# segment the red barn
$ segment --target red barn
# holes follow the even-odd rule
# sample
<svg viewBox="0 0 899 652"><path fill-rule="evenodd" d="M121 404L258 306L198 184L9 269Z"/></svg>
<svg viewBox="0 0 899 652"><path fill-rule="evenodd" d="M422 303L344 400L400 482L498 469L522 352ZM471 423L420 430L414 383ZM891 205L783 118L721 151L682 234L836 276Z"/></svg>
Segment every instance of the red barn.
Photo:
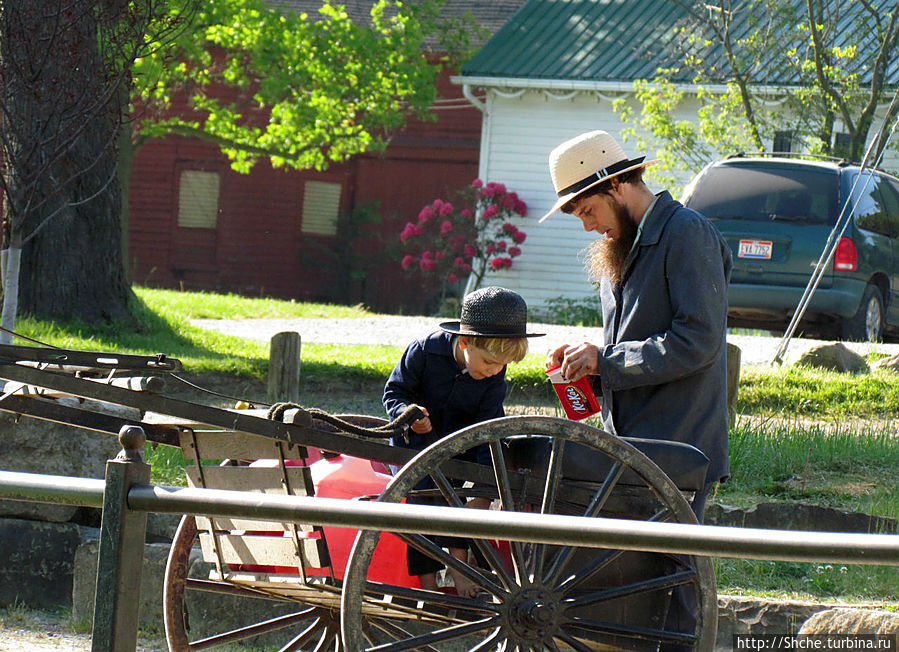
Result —
<svg viewBox="0 0 899 652"><path fill-rule="evenodd" d="M431 290L410 282L399 267L399 231L425 204L469 183L477 175L482 115L449 80L451 72L445 72L438 81L437 122L411 121L393 137L385 153L361 155L324 172L275 170L266 163L257 164L249 175L236 173L214 145L198 140L172 136L151 141L136 155L130 188L129 269L133 282L144 285L218 291L340 303L362 303L378 311L425 311ZM469 12L493 34L524 2L465 2L449 0L443 11ZM370 1L346 4L351 17L366 15ZM312 13L319 3L292 1L290 7Z"/></svg>

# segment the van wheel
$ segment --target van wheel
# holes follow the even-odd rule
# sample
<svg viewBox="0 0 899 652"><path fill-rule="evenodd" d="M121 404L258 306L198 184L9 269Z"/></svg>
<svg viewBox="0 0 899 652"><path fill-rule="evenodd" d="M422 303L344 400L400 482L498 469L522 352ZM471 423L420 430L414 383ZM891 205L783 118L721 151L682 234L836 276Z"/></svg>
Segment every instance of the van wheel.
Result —
<svg viewBox="0 0 899 652"><path fill-rule="evenodd" d="M881 342L884 326L884 301L880 291L874 284L868 284L863 295L858 311L853 317L843 320L842 329L843 339L853 341Z"/></svg>

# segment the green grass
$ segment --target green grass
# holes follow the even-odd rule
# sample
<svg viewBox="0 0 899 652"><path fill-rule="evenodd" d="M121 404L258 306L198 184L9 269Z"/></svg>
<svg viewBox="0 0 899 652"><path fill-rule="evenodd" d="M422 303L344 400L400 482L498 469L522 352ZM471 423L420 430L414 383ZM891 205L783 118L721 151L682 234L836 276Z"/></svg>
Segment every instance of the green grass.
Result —
<svg viewBox="0 0 899 652"><path fill-rule="evenodd" d="M716 500L725 503L746 506L764 501L796 501L899 519L899 438L887 427L863 428L824 428L819 426L801 427L772 424L762 424L757 426L738 426L730 434L730 453L732 477L718 489Z"/></svg>
<svg viewBox="0 0 899 652"><path fill-rule="evenodd" d="M894 374L884 371L853 375L802 368L746 367L741 376L738 411L746 418L731 434L732 477L715 495L716 502L746 506L765 501L799 501L895 518L899 516L899 439L885 423L899 411L899 385ZM371 315L362 308L243 298L237 296L136 288L137 328L121 324L100 327L76 323L62 324L20 319L16 331L50 345L83 350L124 352L151 355L161 351L184 362L186 376L213 374L249 379L259 388L267 373L268 344L214 333L191 326L189 319L261 317L280 318L319 317L353 318ZM887 567L848 566L724 559L716 561L719 585L725 591L796 596L837 597L849 600L898 599L899 569ZM330 393L343 402L352 394L364 395L369 405L379 403L380 388L402 352L398 347L303 344L302 393L323 402L309 405L332 411L341 407L328 402ZM553 395L544 377L542 352L536 352L509 368L510 400L518 407L554 405ZM153 466L153 481L159 484L184 484L180 450L164 446L148 450L148 460ZM264 396L240 396L261 403Z"/></svg>
<svg viewBox="0 0 899 652"><path fill-rule="evenodd" d="M142 301L153 310L176 312L186 319L217 319L272 318L286 319L295 318L352 318L369 317L375 315L361 306L345 306L332 304L308 303L266 298L248 298L233 294L222 294L135 287L135 292Z"/></svg>
<svg viewBox="0 0 899 652"><path fill-rule="evenodd" d="M842 419L847 418L883 419L899 417L899 386L896 373L886 370L874 370L870 373L856 375L802 367L759 367L744 368L741 373L739 392L739 410L745 414L768 415L789 415L816 418Z"/></svg>

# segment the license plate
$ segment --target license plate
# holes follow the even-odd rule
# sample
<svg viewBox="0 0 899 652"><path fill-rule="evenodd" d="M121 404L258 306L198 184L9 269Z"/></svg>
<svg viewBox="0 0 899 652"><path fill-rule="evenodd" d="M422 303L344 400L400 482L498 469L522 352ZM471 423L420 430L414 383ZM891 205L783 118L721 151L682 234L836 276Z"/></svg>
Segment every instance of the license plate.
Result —
<svg viewBox="0 0 899 652"><path fill-rule="evenodd" d="M772 241L750 240L739 240L738 258L763 259L770 259L772 252Z"/></svg>

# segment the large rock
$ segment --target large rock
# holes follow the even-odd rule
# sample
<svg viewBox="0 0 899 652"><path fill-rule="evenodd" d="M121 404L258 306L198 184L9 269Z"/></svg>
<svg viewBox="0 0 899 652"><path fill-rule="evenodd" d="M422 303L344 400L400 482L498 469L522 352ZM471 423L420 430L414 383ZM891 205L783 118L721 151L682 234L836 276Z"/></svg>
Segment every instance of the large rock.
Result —
<svg viewBox="0 0 899 652"><path fill-rule="evenodd" d="M149 634L163 634L163 592L165 568L169 550L169 544L156 543L145 545L143 562L141 569L141 586L139 599L139 627ZM99 541L85 541L77 549L75 556L75 570L71 592L73 618L78 622L92 624L95 598ZM134 599L134 596L125 596L125 599Z"/></svg>
<svg viewBox="0 0 899 652"><path fill-rule="evenodd" d="M718 595L719 614L716 649L734 650L734 635L794 635L806 620L815 613L829 608L831 605L794 600L770 601L758 598L742 596Z"/></svg>
<svg viewBox="0 0 899 652"><path fill-rule="evenodd" d="M804 366L842 372L847 372L855 374L870 372L869 366L863 357L848 348L843 344L838 342L819 345L811 348L799 357L796 364Z"/></svg>
<svg viewBox="0 0 899 652"><path fill-rule="evenodd" d="M0 522L0 607L22 604L32 608L54 608L71 605L76 550L82 542L82 527L67 523L53 523L4 518Z"/></svg>
<svg viewBox="0 0 899 652"><path fill-rule="evenodd" d="M115 457L120 449L116 436L82 429L24 416L19 417L8 413L0 413L0 470L91 478L104 478L107 460ZM0 500L0 516L56 522L65 522L72 519L79 507L70 505L47 504Z"/></svg>
<svg viewBox="0 0 899 652"><path fill-rule="evenodd" d="M877 634L882 635L899 634L899 614L881 610L850 608L832 608L815 614L804 623L798 632L800 635L815 636L857 634Z"/></svg>
<svg viewBox="0 0 899 652"><path fill-rule="evenodd" d="M706 524L723 526L812 531L826 531L871 533L893 533L897 531L897 519L799 503L785 502L762 503L748 508L741 508L711 503L706 510L704 520Z"/></svg>

